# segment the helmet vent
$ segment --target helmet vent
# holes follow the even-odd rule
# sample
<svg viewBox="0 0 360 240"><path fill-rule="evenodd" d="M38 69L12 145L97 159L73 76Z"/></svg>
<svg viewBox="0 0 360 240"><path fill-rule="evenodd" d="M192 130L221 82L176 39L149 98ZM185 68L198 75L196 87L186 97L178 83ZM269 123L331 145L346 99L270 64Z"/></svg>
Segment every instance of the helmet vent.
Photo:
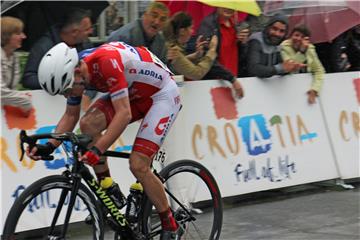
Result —
<svg viewBox="0 0 360 240"><path fill-rule="evenodd" d="M66 82L67 78L67 73L65 73L62 77L62 86L64 86Z"/></svg>
<svg viewBox="0 0 360 240"><path fill-rule="evenodd" d="M55 92L55 78L56 77L52 76L51 81L51 91L54 92Z"/></svg>
<svg viewBox="0 0 360 240"><path fill-rule="evenodd" d="M43 90L44 88L47 92L48 91L46 82L42 84Z"/></svg>

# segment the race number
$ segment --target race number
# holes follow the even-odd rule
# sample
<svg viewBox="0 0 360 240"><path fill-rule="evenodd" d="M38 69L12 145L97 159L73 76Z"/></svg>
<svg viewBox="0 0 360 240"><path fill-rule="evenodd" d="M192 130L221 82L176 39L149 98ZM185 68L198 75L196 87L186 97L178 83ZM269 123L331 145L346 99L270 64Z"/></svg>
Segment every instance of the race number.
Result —
<svg viewBox="0 0 360 240"><path fill-rule="evenodd" d="M155 155L153 159L153 160L157 161L161 163L164 163L166 159L166 152L163 150L159 150Z"/></svg>

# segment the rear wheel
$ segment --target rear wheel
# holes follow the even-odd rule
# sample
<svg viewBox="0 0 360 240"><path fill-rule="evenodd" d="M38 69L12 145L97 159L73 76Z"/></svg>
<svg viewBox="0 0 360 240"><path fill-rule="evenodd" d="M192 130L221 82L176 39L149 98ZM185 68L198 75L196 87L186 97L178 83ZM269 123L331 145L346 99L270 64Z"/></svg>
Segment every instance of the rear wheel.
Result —
<svg viewBox="0 0 360 240"><path fill-rule="evenodd" d="M160 174L165 180L164 184L167 191L167 197L177 222L183 227L185 231L181 239L207 239L211 240L215 239L219 239L222 225L222 201L220 191L214 178L208 170L202 165L196 162L188 160L182 160L170 164L163 169ZM161 226L158 214L149 199L145 199L142 218L142 232L151 239L159 239L161 230Z"/></svg>
<svg viewBox="0 0 360 240"><path fill-rule="evenodd" d="M72 211L68 227L64 235L63 232L63 225L66 213L69 207L69 202L72 186L70 179L64 176L57 175L43 178L35 182L25 189L19 197L15 201L7 217L3 233L3 239L7 240L14 239L18 240L25 239L77 239L81 236L89 236L89 239L100 240L104 238L103 218L98 205L89 189L82 184L80 185ZM89 225L84 223L83 221L89 213L94 221Z"/></svg>

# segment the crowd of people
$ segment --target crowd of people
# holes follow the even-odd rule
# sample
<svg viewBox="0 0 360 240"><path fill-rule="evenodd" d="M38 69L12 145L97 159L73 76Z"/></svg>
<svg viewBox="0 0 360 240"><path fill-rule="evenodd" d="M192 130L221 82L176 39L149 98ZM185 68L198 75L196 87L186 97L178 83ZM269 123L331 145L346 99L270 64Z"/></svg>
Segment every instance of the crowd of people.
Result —
<svg viewBox="0 0 360 240"><path fill-rule="evenodd" d="M360 67L360 25L342 34L330 43L311 44L311 31L304 25L293 28L292 32L288 34L288 21L286 16L276 15L269 19L262 31L251 33L252 26L245 21L238 23L234 22L235 11L221 7L203 19L197 32L193 33L193 21L191 16L184 12L178 12L171 17L167 6L159 2L152 2L139 19L114 29L109 35L107 42L116 41L122 41L132 46L145 46L170 68L174 74L183 75L185 80L218 79L223 79L231 82L236 93L240 98L245 93L238 78L255 76L262 78L266 78L276 75L308 72L313 74L314 80L308 91L309 103L313 103L320 92L324 73L347 71L358 71ZM2 34L2 105L13 105L22 109L22 113L27 116L31 107L30 94L24 94L15 89L20 82L25 89L41 89L37 74L39 63L44 54L53 46L60 42L65 42L68 46L75 47L79 52L93 47L89 39L93 31L90 10L75 8L69 10L63 22L53 25L32 47L23 73L20 77L19 61L16 55L15 50L21 47L22 40L26 38L23 32L24 24L21 20L11 17L5 17L1 18ZM86 90L83 101L83 110L86 110L96 95L96 91Z"/></svg>
<svg viewBox="0 0 360 240"><path fill-rule="evenodd" d="M311 31L304 25L295 26L289 33L288 17L279 14L269 18L262 31L251 33L252 26L245 21L237 24L234 20L235 10L219 8L203 19L197 32L193 33L193 19L187 12L178 12L171 16L168 7L160 2L152 2L139 19L124 25L111 32L107 40L108 44L95 48L88 39L93 31L90 11L83 9L70 9L62 22L51 27L32 47L22 77L15 50L21 48L22 41L27 37L23 34L24 24L21 20L13 17L1 17L2 72L1 89L1 105L17 107L24 118L28 116L32 107L30 94L15 90L19 82L27 89L43 89L52 95L61 93L67 97L67 109L56 130L72 130L79 119L80 103L82 110L87 111L80 121L81 130L95 138L92 148L81 157L84 161L94 166L95 172L99 180L110 177L109 169L106 163L98 165L101 155L123 131L128 123L142 118L146 119L135 141L133 152L130 158L130 169L140 182L158 210L164 231L161 239L178 239L182 231L176 223L166 200L165 193L156 177L151 175L150 166L152 157L160 147L166 132L160 129L156 138L144 129L149 125L154 125L152 129L158 129L156 113L168 114L174 119L162 118L158 124L165 122L170 126L181 107L179 93L169 73L183 75L186 81L220 79L229 81L237 97L244 98L244 90L241 84L241 77L251 77L268 78L274 76L301 73L311 73L314 79L307 93L307 102L313 105L320 93L325 72L348 71L360 71L360 24L325 46L319 45L320 51L311 42ZM160 67L162 73L154 79L144 76L128 80L124 70L131 74L140 74L132 64L137 64L147 68ZM56 142L49 142L38 147L50 153L60 144ZM90 105L99 90L110 93ZM37 161L36 149L27 149L27 155ZM334 51L326 51L331 57L322 58L321 51L326 47ZM65 68L51 72L59 64ZM128 90L126 81L131 81L133 85ZM84 89L88 85L92 85L95 89ZM136 52L139 56L135 57L130 53ZM118 78L113 80L114 73ZM121 196L119 188L116 192Z"/></svg>

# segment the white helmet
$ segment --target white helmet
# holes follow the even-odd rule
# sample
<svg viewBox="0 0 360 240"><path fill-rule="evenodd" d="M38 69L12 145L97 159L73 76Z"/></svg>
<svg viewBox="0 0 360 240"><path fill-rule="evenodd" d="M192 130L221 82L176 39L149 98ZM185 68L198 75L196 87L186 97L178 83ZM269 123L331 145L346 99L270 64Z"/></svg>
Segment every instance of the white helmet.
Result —
<svg viewBox="0 0 360 240"><path fill-rule="evenodd" d="M74 80L74 70L78 63L79 59L76 48L71 48L67 46L64 42L63 42L56 45L49 50L43 57L40 63L38 70L38 77L41 87L51 95L61 94L67 89L72 87Z"/></svg>

